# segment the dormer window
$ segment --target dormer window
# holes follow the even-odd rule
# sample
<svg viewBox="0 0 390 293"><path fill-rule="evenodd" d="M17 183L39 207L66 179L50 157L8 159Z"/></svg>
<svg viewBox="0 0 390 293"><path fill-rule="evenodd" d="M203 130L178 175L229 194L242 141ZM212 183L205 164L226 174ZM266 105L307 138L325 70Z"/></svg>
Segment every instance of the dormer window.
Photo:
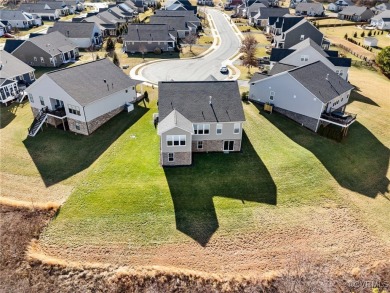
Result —
<svg viewBox="0 0 390 293"><path fill-rule="evenodd" d="M304 62L308 61L309 57L308 55L301 55L301 61Z"/></svg>

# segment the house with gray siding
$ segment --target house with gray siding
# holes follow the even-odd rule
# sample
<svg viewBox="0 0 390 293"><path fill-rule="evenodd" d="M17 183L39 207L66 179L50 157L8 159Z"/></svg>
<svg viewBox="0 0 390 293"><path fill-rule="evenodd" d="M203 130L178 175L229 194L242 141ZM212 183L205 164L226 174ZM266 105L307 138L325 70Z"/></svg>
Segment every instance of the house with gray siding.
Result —
<svg viewBox="0 0 390 293"><path fill-rule="evenodd" d="M251 80L250 84L249 99L254 102L262 104L269 104L273 106L273 110L282 114L311 130L317 132L321 125L326 126L330 124L336 125L346 129L356 120L356 115L348 113L345 111L353 86L346 81L320 61L299 67L293 67L289 70L278 73L271 76L257 76L257 80Z"/></svg>
<svg viewBox="0 0 390 293"><path fill-rule="evenodd" d="M237 152L241 150L242 132L245 119L237 81L217 81L175 82L158 82L158 122L157 131L160 136L160 165L165 166L192 165L192 152Z"/></svg>
<svg viewBox="0 0 390 293"><path fill-rule="evenodd" d="M374 16L374 12L370 9L364 6L348 6L344 8L339 12L338 13L338 18L342 20L346 20L358 22L364 22L368 21Z"/></svg>
<svg viewBox="0 0 390 293"><path fill-rule="evenodd" d="M16 81L19 85L24 87L29 85L35 81L35 77L34 73L35 69L8 53L7 51L1 50L0 53L0 77Z"/></svg>
<svg viewBox="0 0 390 293"><path fill-rule="evenodd" d="M45 3L22 3L19 8L19 10L32 14L36 14L37 15L41 18L45 20L57 20L63 13L62 6L61 9L55 8L50 8L50 6Z"/></svg>
<svg viewBox="0 0 390 293"><path fill-rule="evenodd" d="M48 33L56 31L67 37L71 41L79 48L90 48L96 46L100 46L103 41L102 33L98 26L93 22L75 22L63 21L59 21L54 23L54 25L48 29Z"/></svg>
<svg viewBox="0 0 390 293"><path fill-rule="evenodd" d="M130 79L120 68L107 59L101 59L95 61L53 71L45 74L27 89L30 105L35 119L29 131L29 136L35 136L42 125L45 122L54 126L61 126L73 132L85 135L89 135L110 119L125 109L126 104L134 102L136 98L136 91L135 87L138 82Z"/></svg>
<svg viewBox="0 0 390 293"><path fill-rule="evenodd" d="M268 7L260 7L257 11L253 12L252 11L250 15L248 15L248 23L251 25L255 25L265 27L268 23L268 19L271 17L281 17L289 14L289 10L288 8Z"/></svg>
<svg viewBox="0 0 390 293"><path fill-rule="evenodd" d="M300 4L296 5L295 12L296 15L315 16L323 16L324 14L324 8L322 4L320 3L298 3Z"/></svg>
<svg viewBox="0 0 390 293"><path fill-rule="evenodd" d="M168 30L170 34L174 36L176 39L180 39L184 38L190 34L196 34L197 32L197 26L187 22L186 17L182 16L163 16L151 15L149 23L152 24L165 24L168 26Z"/></svg>
<svg viewBox="0 0 390 293"><path fill-rule="evenodd" d="M0 21L2 22L6 22L9 26L13 27L26 29L30 28L35 25L39 26L40 25L42 24L40 17L38 15L29 13L19 10L0 10Z"/></svg>
<svg viewBox="0 0 390 293"><path fill-rule="evenodd" d="M15 49L10 53L30 66L39 67L58 67L64 63L73 62L78 58L79 54L78 48L71 40L60 33L56 31L50 33L25 40Z"/></svg>
<svg viewBox="0 0 390 293"><path fill-rule="evenodd" d="M390 28L390 10L386 10L371 18L370 23L370 25L376 27L377 29L384 30L389 30Z"/></svg>
<svg viewBox="0 0 390 293"><path fill-rule="evenodd" d="M169 32L168 24L129 24L127 34L123 38L123 51L128 53L143 52L152 52L158 48L164 51L173 51L175 47L176 43L176 37Z"/></svg>
<svg viewBox="0 0 390 293"><path fill-rule="evenodd" d="M287 65L291 65L297 67L309 64L315 62L320 61L323 63L344 79L348 81L348 73L351 66L351 59L349 58L339 57L337 51L324 50L316 43L309 38L288 49L274 48L272 49L270 59L270 67L272 68L275 64L279 63Z"/></svg>
<svg viewBox="0 0 390 293"><path fill-rule="evenodd" d="M311 23L304 19L302 19L297 23L284 32L280 34L275 36L273 40L272 46L276 48L289 48L303 41L304 40L309 38L320 46L324 49L328 49L330 44L324 38L323 34L315 27Z"/></svg>

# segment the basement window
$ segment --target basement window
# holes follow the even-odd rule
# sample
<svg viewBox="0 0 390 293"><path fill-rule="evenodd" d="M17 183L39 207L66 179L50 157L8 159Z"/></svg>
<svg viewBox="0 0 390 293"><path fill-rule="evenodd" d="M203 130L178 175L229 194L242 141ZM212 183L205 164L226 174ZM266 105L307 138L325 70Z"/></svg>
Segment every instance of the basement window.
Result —
<svg viewBox="0 0 390 293"><path fill-rule="evenodd" d="M272 102L274 100L275 92L274 91L270 91L270 95L269 98Z"/></svg>
<svg viewBox="0 0 390 293"><path fill-rule="evenodd" d="M173 162L174 160L174 153L168 153L168 162Z"/></svg>
<svg viewBox="0 0 390 293"><path fill-rule="evenodd" d="M76 130L80 130L80 125L81 124L77 123L75 125Z"/></svg>

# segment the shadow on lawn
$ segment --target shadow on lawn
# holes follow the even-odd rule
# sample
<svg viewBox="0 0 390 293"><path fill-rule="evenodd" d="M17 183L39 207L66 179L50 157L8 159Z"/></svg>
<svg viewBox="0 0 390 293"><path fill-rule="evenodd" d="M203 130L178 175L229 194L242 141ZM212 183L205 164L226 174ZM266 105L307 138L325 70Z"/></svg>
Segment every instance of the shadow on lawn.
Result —
<svg viewBox="0 0 390 293"><path fill-rule="evenodd" d="M46 186L50 186L68 178L87 168L119 137L131 126L139 120L149 109L141 106L135 106L135 110L129 113L122 112L110 120L89 136L77 135L74 133L57 129L53 127L44 127L44 131L39 133L34 137L28 137L23 142L35 164Z"/></svg>
<svg viewBox="0 0 390 293"><path fill-rule="evenodd" d="M286 135L295 142L313 153L342 187L369 197L375 198L379 194L383 194L389 191L389 181L387 178L390 152L388 148L381 143L370 131L357 121L350 126L347 137L340 143L320 136L300 126L291 120L277 113L271 115L267 114L263 114L264 117L277 127Z"/></svg>
<svg viewBox="0 0 390 293"><path fill-rule="evenodd" d="M0 129L2 129L6 127L8 125L15 119L18 108L22 108L26 105L26 101L25 101L20 104L16 102L13 103L8 106L2 105L0 105Z"/></svg>
<svg viewBox="0 0 390 293"><path fill-rule="evenodd" d="M375 106L380 107L378 104L369 98L360 94L360 89L356 86L355 85L355 89L351 92L350 101L351 102L355 101L371 105Z"/></svg>
<svg viewBox="0 0 390 293"><path fill-rule="evenodd" d="M244 131L242 145L242 153L237 153L225 154L221 153L197 154L193 154L193 166L189 167L164 168L165 173L174 205L176 221L176 228L197 241L200 245L205 246L219 226L215 208L213 201L213 196L224 197L240 200L243 205L247 201L276 205L277 201L276 194L276 186L267 169L257 154Z"/></svg>

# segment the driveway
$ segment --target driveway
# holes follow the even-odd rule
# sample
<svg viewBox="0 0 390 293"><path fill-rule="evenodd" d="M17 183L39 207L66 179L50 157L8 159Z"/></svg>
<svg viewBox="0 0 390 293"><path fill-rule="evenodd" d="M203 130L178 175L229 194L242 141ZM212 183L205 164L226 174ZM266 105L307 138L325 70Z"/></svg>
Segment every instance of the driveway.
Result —
<svg viewBox="0 0 390 293"><path fill-rule="evenodd" d="M222 64L236 53L240 46L240 41L229 22L220 11L213 9L208 9L208 12L211 16L214 22L217 31L221 40L220 45L216 47L214 51L203 57L194 59L180 60L171 60L154 63L147 65L141 69L140 74L146 79L154 83L161 81L175 80L176 81L201 81L206 79L211 73L217 80L223 80L227 78L228 74L221 74L219 71Z"/></svg>

